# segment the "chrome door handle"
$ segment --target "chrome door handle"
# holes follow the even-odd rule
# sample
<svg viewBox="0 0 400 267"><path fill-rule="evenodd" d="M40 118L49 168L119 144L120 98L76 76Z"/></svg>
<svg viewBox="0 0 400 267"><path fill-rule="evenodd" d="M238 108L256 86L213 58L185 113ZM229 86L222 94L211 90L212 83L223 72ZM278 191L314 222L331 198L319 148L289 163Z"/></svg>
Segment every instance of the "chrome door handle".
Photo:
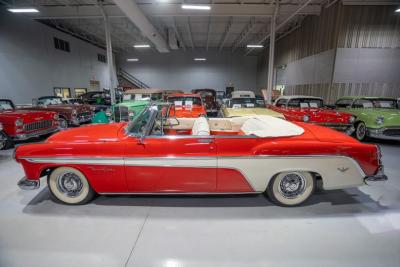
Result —
<svg viewBox="0 0 400 267"><path fill-rule="evenodd" d="M198 141L196 142L200 143L209 144L213 142L213 139L198 139Z"/></svg>

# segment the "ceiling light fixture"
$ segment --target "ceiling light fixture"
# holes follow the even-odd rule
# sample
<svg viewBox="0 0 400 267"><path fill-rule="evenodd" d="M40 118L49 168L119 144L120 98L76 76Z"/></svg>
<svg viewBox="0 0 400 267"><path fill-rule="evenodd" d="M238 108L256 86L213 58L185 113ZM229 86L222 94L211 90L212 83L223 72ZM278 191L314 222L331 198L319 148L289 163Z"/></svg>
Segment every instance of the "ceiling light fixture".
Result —
<svg viewBox="0 0 400 267"><path fill-rule="evenodd" d="M140 60L137 58L129 58L128 57L127 62L137 62Z"/></svg>
<svg viewBox="0 0 400 267"><path fill-rule="evenodd" d="M17 13L37 13L40 11L34 8L10 8L6 10L10 11L8 12Z"/></svg>
<svg viewBox="0 0 400 267"><path fill-rule="evenodd" d="M206 58L194 58L194 61L206 61Z"/></svg>
<svg viewBox="0 0 400 267"><path fill-rule="evenodd" d="M136 48L150 48L150 45L146 44L138 44L133 46Z"/></svg>
<svg viewBox="0 0 400 267"><path fill-rule="evenodd" d="M211 8L210 6L206 5L188 5L182 4L181 8L184 9L199 10L210 10Z"/></svg>
<svg viewBox="0 0 400 267"><path fill-rule="evenodd" d="M395 10L396 13L400 13L400 8L399 8Z"/></svg>
<svg viewBox="0 0 400 267"><path fill-rule="evenodd" d="M250 48L263 48L264 46L263 45L249 44L245 47Z"/></svg>

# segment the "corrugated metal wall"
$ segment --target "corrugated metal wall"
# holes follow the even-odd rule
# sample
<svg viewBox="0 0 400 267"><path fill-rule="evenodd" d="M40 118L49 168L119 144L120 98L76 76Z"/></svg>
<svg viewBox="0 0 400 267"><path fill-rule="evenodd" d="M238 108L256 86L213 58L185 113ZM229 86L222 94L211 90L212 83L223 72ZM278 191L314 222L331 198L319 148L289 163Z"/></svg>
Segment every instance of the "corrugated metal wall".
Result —
<svg viewBox="0 0 400 267"><path fill-rule="evenodd" d="M280 66L307 56L313 55L329 49L336 48L400 48L400 15L394 12L395 6L343 6L339 1L337 4L323 11L320 17L312 17L306 18L301 28L281 40L277 42L276 66ZM328 102L333 102L339 97L345 95L360 95L400 97L400 84L382 83L344 83L301 85L296 85L286 86L285 94L300 94L320 96L324 98ZM399 69L394 70L400 73Z"/></svg>

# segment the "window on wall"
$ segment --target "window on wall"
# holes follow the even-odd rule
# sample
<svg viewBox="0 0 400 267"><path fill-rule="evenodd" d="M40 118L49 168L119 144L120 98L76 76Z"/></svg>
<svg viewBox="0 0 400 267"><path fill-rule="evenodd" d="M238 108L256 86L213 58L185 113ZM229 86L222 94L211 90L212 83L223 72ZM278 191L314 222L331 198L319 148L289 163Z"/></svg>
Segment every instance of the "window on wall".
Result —
<svg viewBox="0 0 400 267"><path fill-rule="evenodd" d="M54 91L54 95L59 97L66 98L70 98L71 96L70 88L60 87L55 87L53 89Z"/></svg>
<svg viewBox="0 0 400 267"><path fill-rule="evenodd" d="M76 88L74 89L75 97L78 97L83 94L87 93L87 88Z"/></svg>
<svg viewBox="0 0 400 267"><path fill-rule="evenodd" d="M102 54L98 53L97 55L98 59L98 61L105 63L107 62L106 56Z"/></svg>
<svg viewBox="0 0 400 267"><path fill-rule="evenodd" d="M70 52L70 47L69 42L66 41L58 38L54 37L54 45L56 49L61 50L66 52Z"/></svg>

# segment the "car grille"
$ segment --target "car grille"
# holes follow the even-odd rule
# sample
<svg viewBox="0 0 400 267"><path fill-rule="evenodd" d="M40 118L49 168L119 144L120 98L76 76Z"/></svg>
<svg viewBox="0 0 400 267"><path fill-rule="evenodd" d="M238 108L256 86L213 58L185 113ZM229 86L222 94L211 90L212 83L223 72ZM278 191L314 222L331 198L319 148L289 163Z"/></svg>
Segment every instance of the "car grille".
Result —
<svg viewBox="0 0 400 267"><path fill-rule="evenodd" d="M129 121L129 116L128 107L124 106L118 106L114 107L114 113L113 111L114 116L113 120L116 122L127 121Z"/></svg>
<svg viewBox="0 0 400 267"><path fill-rule="evenodd" d="M44 129L52 126L52 121L50 120L45 120L43 121L39 121L31 123L25 124L24 123L23 129L24 127L24 131L29 132L31 131Z"/></svg>
<svg viewBox="0 0 400 267"><path fill-rule="evenodd" d="M78 117L84 117L82 118L86 117L91 116L91 113L89 112L82 112L84 113L80 113L79 112Z"/></svg>
<svg viewBox="0 0 400 267"><path fill-rule="evenodd" d="M389 136L400 136L400 129L387 129L383 131L383 134Z"/></svg>

